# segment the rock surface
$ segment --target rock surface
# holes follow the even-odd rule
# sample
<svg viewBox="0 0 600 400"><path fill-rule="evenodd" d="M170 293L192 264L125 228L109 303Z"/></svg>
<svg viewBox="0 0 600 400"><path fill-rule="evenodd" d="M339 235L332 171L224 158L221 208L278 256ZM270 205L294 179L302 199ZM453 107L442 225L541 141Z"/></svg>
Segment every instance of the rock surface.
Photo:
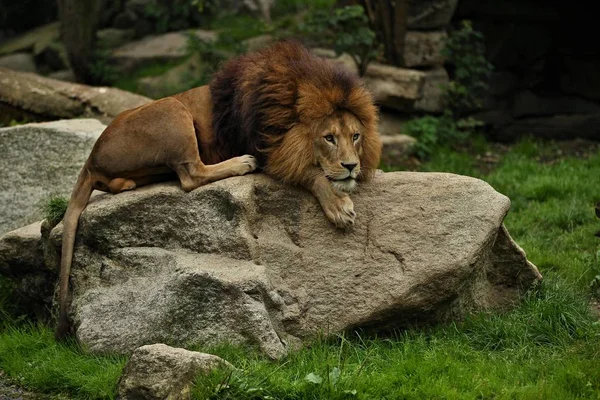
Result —
<svg viewBox="0 0 600 400"><path fill-rule="evenodd" d="M115 88L95 87L52 79L33 74L14 71L8 69L0 68L0 106L5 106L3 112L9 113L12 108L17 112L28 113L32 118L41 117L48 119L76 118L89 117L96 118L105 123L109 122L121 112L125 110L137 107L151 101L151 99Z"/></svg>
<svg viewBox="0 0 600 400"><path fill-rule="evenodd" d="M190 386L196 376L200 374L205 374L217 368L233 368L228 362L217 356L170 347L164 344L154 344L140 347L134 351L125 368L119 382L118 391L120 400L162 400L166 399L173 400L184 400L189 399Z"/></svg>
<svg viewBox="0 0 600 400"><path fill-rule="evenodd" d="M15 53L0 57L0 68L5 68L25 72L31 72L35 73L37 71L34 59L32 55L28 53Z"/></svg>
<svg viewBox="0 0 600 400"><path fill-rule="evenodd" d="M80 120L67 120L0 128L0 169L1 173L0 186L0 235L4 233L40 219L39 203L54 194L69 196L81 168L88 156L95 142L106 126L94 119L82 119Z"/></svg>
<svg viewBox="0 0 600 400"><path fill-rule="evenodd" d="M409 68L420 67L429 67L442 66L444 62L444 58L441 53L444 46L444 41L448 35L443 31L424 32L414 31L408 31L405 36L405 50L403 54L405 66Z"/></svg>
<svg viewBox="0 0 600 400"><path fill-rule="evenodd" d="M170 61L182 59L188 54L187 49L188 35L184 32L171 32L166 34L149 36L137 41L128 43L114 50L111 57L113 61L117 63L120 69L128 71L147 64L151 62L162 61ZM217 37L216 32L201 30L195 30L194 34L202 40L210 42L215 41Z"/></svg>
<svg viewBox="0 0 600 400"><path fill-rule="evenodd" d="M333 333L358 327L380 329L446 321L462 317L470 311L506 309L515 304L526 289L542 277L501 225L511 202L479 179L440 173L379 173L371 183L361 185L359 191L352 196L358 216L353 231L338 231L328 222L315 198L304 190L283 185L261 174L226 179L185 194L176 183L150 186L117 195L96 196L81 217L72 270L73 301L70 311L78 339L93 352L130 352L144 344L166 342L181 346L191 343L235 342L256 344L272 358L284 356L290 346L319 332ZM51 233L47 246L58 249L63 225L58 225Z"/></svg>
<svg viewBox="0 0 600 400"><path fill-rule="evenodd" d="M23 227L0 236L0 274L4 282L8 282L12 290L10 294L11 304L17 316L26 315L33 317L41 321L47 321L50 316L49 310L51 310L55 283L58 276L53 265L48 268L44 262L44 251L41 238L41 222L36 223Z"/></svg>
<svg viewBox="0 0 600 400"><path fill-rule="evenodd" d="M363 78L367 87L373 94L375 101L380 105L392 110L404 112L440 112L444 109L443 86L448 84L449 80L448 74L442 66L426 70L422 70L407 68L401 68L371 61ZM349 54L342 54L338 58L333 50L317 48L313 52L318 56L330 59L353 71L358 72L356 65ZM421 62L429 56L415 54L413 62L417 63ZM433 63L435 59L428 59ZM420 62L418 57L423 57Z"/></svg>

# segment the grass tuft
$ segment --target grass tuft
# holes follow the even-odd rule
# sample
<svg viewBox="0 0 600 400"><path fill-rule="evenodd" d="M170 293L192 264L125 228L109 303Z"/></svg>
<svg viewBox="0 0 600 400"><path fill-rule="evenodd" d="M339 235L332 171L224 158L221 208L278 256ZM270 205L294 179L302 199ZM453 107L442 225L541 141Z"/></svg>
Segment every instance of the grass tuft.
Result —
<svg viewBox="0 0 600 400"><path fill-rule="evenodd" d="M46 200L41 203L40 209L45 219L50 223L54 225L61 221L66 211L68 204L68 200L66 197L58 195L53 195Z"/></svg>

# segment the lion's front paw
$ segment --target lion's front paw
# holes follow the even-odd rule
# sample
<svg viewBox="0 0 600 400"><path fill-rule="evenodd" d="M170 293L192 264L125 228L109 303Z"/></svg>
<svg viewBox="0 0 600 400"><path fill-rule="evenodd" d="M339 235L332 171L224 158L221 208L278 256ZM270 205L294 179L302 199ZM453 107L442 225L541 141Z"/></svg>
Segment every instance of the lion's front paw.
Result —
<svg viewBox="0 0 600 400"><path fill-rule="evenodd" d="M231 159L231 161L235 162L234 171L235 169L235 174L239 175L243 175L253 171L258 167L258 163L255 157L251 155L244 155Z"/></svg>
<svg viewBox="0 0 600 400"><path fill-rule="evenodd" d="M330 202L322 205L324 211L329 220L338 228L349 228L353 226L356 215L354 210L353 203L349 196L334 197Z"/></svg>

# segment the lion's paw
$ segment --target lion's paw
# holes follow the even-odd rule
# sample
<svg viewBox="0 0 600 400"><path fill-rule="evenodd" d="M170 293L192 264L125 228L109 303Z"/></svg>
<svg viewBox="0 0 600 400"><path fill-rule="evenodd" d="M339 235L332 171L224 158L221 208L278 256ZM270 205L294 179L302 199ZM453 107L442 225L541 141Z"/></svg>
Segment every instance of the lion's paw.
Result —
<svg viewBox="0 0 600 400"><path fill-rule="evenodd" d="M243 175L253 171L258 167L258 163L255 157L251 155L245 155L237 157L231 159L232 162L236 162L234 167L236 175Z"/></svg>
<svg viewBox="0 0 600 400"><path fill-rule="evenodd" d="M325 213L329 220L338 228L347 229L353 226L356 215L352 201L349 196L342 196L340 197L336 197L330 202L326 204L322 204Z"/></svg>

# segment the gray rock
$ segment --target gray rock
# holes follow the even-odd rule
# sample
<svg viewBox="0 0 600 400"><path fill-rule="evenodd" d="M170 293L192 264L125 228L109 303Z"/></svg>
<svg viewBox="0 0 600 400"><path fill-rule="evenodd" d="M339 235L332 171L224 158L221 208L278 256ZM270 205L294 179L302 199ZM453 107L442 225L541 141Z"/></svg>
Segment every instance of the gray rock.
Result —
<svg viewBox="0 0 600 400"><path fill-rule="evenodd" d="M158 99L168 96L190 89L190 83L199 81L202 77L204 66L198 56L192 56L181 64L174 67L159 75L155 76L143 77L137 81L137 92L154 99Z"/></svg>
<svg viewBox="0 0 600 400"><path fill-rule="evenodd" d="M129 360L120 379L118 387L118 392L120 400L162 400L166 399L173 400L185 400L189 399L190 386L197 375L206 374L217 368L233 368L228 362L217 356L170 347L164 344L154 344L137 348Z"/></svg>
<svg viewBox="0 0 600 400"><path fill-rule="evenodd" d="M407 21L407 25L409 29L422 29L426 30L435 29L445 29L451 20L459 0L410 0L409 5L409 9Z"/></svg>
<svg viewBox="0 0 600 400"><path fill-rule="evenodd" d="M18 71L27 72L37 72L35 62L33 56L29 53L15 53L0 57L0 68L6 68Z"/></svg>
<svg viewBox="0 0 600 400"><path fill-rule="evenodd" d="M57 274L54 268L46 268L44 261L44 252L41 231L41 223L37 222L10 232L0 237L0 271L3 281L8 281L12 289L11 294L12 306L17 315L28 315L43 321L49 320Z"/></svg>
<svg viewBox="0 0 600 400"><path fill-rule="evenodd" d="M345 233L331 226L315 198L304 190L286 186L260 174L221 180L185 194L176 183L151 186L117 195L102 195L93 200L81 217L72 270L73 300L70 311L78 339L93 352L129 352L144 344L166 342L181 346L191 343L215 344L222 341L255 344L271 357L281 357L293 345L320 332L326 334L357 328L385 329L458 319L475 310L503 310L518 302L523 292L542 277L501 225L511 202L481 180L449 174L431 173L378 173L372 183L365 184L352 196L358 216L354 230ZM51 233L47 246L59 247L63 225L58 225Z"/></svg>
<svg viewBox="0 0 600 400"><path fill-rule="evenodd" d="M397 135L381 135L381 141L383 145L381 163L386 166L391 166L398 165L400 161L406 159L411 154L411 150L417 140L411 136L403 134L399 134Z"/></svg>
<svg viewBox="0 0 600 400"><path fill-rule="evenodd" d="M39 203L54 194L69 196L80 170L96 140L106 126L94 119L83 119L81 120L67 120L36 124L36 123L0 129L0 170L2 174L0 181L0 204L4 204L0 211L0 234L4 233L40 219Z"/></svg>
<svg viewBox="0 0 600 400"><path fill-rule="evenodd" d="M444 31L423 32L415 31L408 31L405 36L405 49L403 54L405 66L409 68L420 67L435 67L443 65L444 59L441 53L444 46L444 42L447 36Z"/></svg>
<svg viewBox="0 0 600 400"><path fill-rule="evenodd" d="M188 54L187 49L188 35L184 32L171 32L162 35L148 36L138 41L128 43L114 50L111 57L114 62L117 63L119 68L123 70L128 71L152 62L161 61L170 61L182 59ZM216 40L217 36L216 32L201 30L193 31L196 36L203 40L211 42Z"/></svg>
<svg viewBox="0 0 600 400"><path fill-rule="evenodd" d="M447 71L442 67L438 67L425 72L424 84L422 90L420 98L415 101L410 111L418 111L430 113L440 113L444 110L446 105L445 100L445 88L449 83L449 77Z"/></svg>
<svg viewBox="0 0 600 400"><path fill-rule="evenodd" d="M49 119L59 119L89 117L96 118L105 123L109 122L123 111L143 105L151 101L151 99L115 88L95 87L56 80L29 73L18 72L7 69L0 68L0 103L3 107L3 112L8 114L13 108L16 113L24 112L40 118Z"/></svg>
<svg viewBox="0 0 600 400"><path fill-rule="evenodd" d="M74 75L73 71L69 69L64 69L66 70L61 70L53 72L49 74L48 73L48 78L74 83L76 82L76 78Z"/></svg>
<svg viewBox="0 0 600 400"><path fill-rule="evenodd" d="M371 62L368 66L363 79L367 87L373 94L375 101L380 105L393 110L404 112L412 112L417 111L435 113L443 111L444 105L443 86L448 84L449 80L448 74L443 67L439 67L424 71L410 68L401 68L386 64ZM313 49L314 53L321 57L330 59L343 65L350 70L358 73L358 68L350 55L343 54L336 58L335 52L327 49Z"/></svg>
<svg viewBox="0 0 600 400"><path fill-rule="evenodd" d="M98 45L103 48L115 48L119 46L123 45L134 37L134 33L133 29L126 29L108 28L104 28L106 29L98 30L96 34L98 41Z"/></svg>

